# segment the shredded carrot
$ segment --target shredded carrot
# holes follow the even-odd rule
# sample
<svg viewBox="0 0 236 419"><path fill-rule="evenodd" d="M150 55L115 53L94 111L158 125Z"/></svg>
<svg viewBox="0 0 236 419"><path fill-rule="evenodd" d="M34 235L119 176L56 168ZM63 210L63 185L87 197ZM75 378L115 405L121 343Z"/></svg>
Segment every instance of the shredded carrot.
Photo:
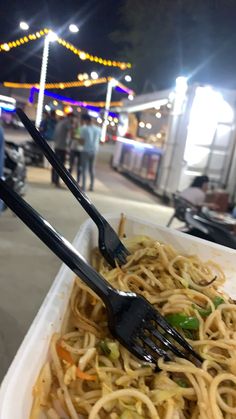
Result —
<svg viewBox="0 0 236 419"><path fill-rule="evenodd" d="M56 346L57 350L57 355L58 353L59 358L69 363L70 364L74 364L73 358L72 357L70 353L58 343Z"/></svg>
<svg viewBox="0 0 236 419"><path fill-rule="evenodd" d="M95 375L91 375L85 372L81 371L79 367L78 367L76 371L76 373L77 377L83 380L91 381L95 381L96 380L96 376Z"/></svg>
<svg viewBox="0 0 236 419"><path fill-rule="evenodd" d="M57 344L56 349L57 347L57 353L60 359L61 359L72 365L74 364L73 358L72 357L70 353L58 343ZM95 375L91 375L85 372L81 371L79 367L77 367L76 374L77 377L83 380L91 381L95 381L96 380L96 376Z"/></svg>

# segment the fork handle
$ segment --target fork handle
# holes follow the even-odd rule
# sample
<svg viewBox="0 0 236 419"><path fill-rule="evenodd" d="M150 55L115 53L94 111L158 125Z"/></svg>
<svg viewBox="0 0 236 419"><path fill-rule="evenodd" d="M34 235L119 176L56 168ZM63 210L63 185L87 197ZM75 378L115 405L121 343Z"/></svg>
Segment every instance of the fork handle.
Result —
<svg viewBox="0 0 236 419"><path fill-rule="evenodd" d="M42 150L44 154L50 163L75 197L87 213L95 223L100 230L103 226L108 223L92 203L86 194L82 190L69 172L60 161L45 139L41 135L39 132L26 115L19 107L15 110L17 114L26 128L36 143Z"/></svg>
<svg viewBox="0 0 236 419"><path fill-rule="evenodd" d="M5 181L0 178L0 197L6 204L29 228L39 239L45 243L47 247L51 249L53 253L59 257L73 272L77 275L102 299L106 306L109 306L109 299L115 291L113 287L88 264L80 253L59 233L36 211L14 191L7 185Z"/></svg>

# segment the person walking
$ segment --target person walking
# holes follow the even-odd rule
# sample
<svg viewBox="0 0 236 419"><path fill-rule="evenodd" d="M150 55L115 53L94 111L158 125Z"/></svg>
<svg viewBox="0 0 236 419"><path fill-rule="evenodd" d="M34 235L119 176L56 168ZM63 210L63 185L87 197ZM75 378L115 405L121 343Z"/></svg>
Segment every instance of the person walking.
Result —
<svg viewBox="0 0 236 419"><path fill-rule="evenodd" d="M3 177L4 161L4 132L2 127L0 125L0 178ZM0 215L4 208L4 204L2 200L0 198Z"/></svg>
<svg viewBox="0 0 236 419"><path fill-rule="evenodd" d="M89 190L93 191L94 186L95 170L95 161L96 155L98 151L101 134L101 129L94 124L93 123L91 117L87 114L81 115L82 126L80 130L80 135L81 141L83 145L83 150L81 154L82 179L82 188L85 192L86 188L87 171L89 171L90 179L90 185Z"/></svg>
<svg viewBox="0 0 236 419"><path fill-rule="evenodd" d="M49 113L45 112L44 117L40 125L40 129L39 129L44 138L51 144L53 141L54 137L54 133L57 121L56 122L56 118L55 111L53 110Z"/></svg>
<svg viewBox="0 0 236 419"><path fill-rule="evenodd" d="M55 128L54 135L55 153L58 158L64 166L66 159L66 155L68 144L69 136L71 132L73 124L73 113L70 113L64 118L57 123ZM52 182L56 187L60 187L59 178L59 176L53 167L52 169L52 179L51 177Z"/></svg>
<svg viewBox="0 0 236 419"><path fill-rule="evenodd" d="M76 170L77 180L78 184L80 182L81 170L81 152L83 151L83 147L80 141L80 122L78 119L75 127L74 127L71 140L70 149L69 172L72 173L76 162Z"/></svg>
<svg viewBox="0 0 236 419"><path fill-rule="evenodd" d="M54 149L54 140L53 142L54 137L54 133L57 121L56 120L56 115L54 110L53 109L50 113L44 112L44 117L40 125L39 129L41 133L44 138L49 144L52 149ZM44 159L44 167L49 169L50 165L50 164L46 158L45 156Z"/></svg>

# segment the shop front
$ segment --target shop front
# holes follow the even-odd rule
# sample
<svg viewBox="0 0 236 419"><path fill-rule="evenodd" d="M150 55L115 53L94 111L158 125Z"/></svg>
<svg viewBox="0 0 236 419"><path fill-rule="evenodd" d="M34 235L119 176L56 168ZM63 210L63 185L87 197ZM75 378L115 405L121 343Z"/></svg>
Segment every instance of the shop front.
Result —
<svg viewBox="0 0 236 419"><path fill-rule="evenodd" d="M120 115L118 128L119 134L113 157L112 164L114 168L147 185L158 195L170 197L175 192L183 189L189 185L194 177L206 173L211 179L211 186L216 189L223 188L228 190L231 201L234 201L236 193L236 181L235 177L236 163L235 136L235 124L236 92L228 90L220 90L211 86L195 84L189 86L185 78L179 77L176 81L175 89L135 97L132 102L125 102L123 108L118 110Z"/></svg>

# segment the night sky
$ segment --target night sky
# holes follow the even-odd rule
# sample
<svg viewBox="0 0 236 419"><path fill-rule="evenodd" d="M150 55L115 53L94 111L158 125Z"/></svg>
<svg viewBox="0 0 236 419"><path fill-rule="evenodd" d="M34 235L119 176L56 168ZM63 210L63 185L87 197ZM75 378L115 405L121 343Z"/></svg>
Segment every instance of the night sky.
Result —
<svg viewBox="0 0 236 419"><path fill-rule="evenodd" d="M40 1L24 0L20 1L12 0L6 1L0 0L0 35L1 43L13 40L25 35L24 31L19 29L20 20L26 21L30 26L28 33L33 33L42 28L48 27L53 29L62 37L81 49L92 54L115 60L120 59L118 47L110 40L109 35L118 26L118 11L119 1L103 0L65 0L63 5L58 0ZM0 54L0 81L31 82L38 82L39 78L43 45L43 40L41 39L6 52ZM69 81L76 80L78 73L97 71L100 76L113 76L118 78L125 74L120 70L103 66L87 61L82 61L69 51L55 42L51 47L49 61L47 81L52 82ZM75 89L64 89L60 94L81 100L91 100L104 99L106 88L105 84L96 87ZM81 30L76 34L71 34L68 30L69 23L75 23ZM119 99L122 95L116 95L115 99Z"/></svg>
<svg viewBox="0 0 236 419"><path fill-rule="evenodd" d="M51 28L61 36L82 50L101 57L114 60L131 61L133 65L132 74L133 81L129 86L140 94L163 89L173 86L178 75L187 75L190 83L199 82L232 89L236 89L236 0L85 0L65 0L63 4L57 0L40 1L26 0L0 0L0 38L1 44L24 36L24 32L19 29L19 21L24 20L30 24L29 34L46 27ZM38 83L39 79L43 46L43 40L39 39L5 53L0 53L0 81L9 81ZM79 73L97 71L100 76L111 76L120 79L129 72L81 60L57 43L51 44L47 82L74 81ZM105 100L106 85L99 85L95 87L58 90L61 94L79 100ZM70 23L78 24L80 31L76 34L72 34L67 30ZM116 93L113 97L114 101L127 96Z"/></svg>

